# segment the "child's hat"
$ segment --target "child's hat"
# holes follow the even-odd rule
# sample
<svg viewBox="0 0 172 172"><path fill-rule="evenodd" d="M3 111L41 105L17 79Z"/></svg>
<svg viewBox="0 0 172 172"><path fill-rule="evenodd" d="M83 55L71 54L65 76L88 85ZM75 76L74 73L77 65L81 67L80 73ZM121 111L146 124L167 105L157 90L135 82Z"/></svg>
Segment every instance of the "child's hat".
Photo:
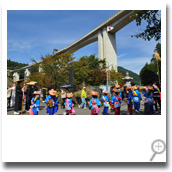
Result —
<svg viewBox="0 0 172 172"><path fill-rule="evenodd" d="M117 88L119 89L120 87L120 85L117 85L117 86L114 87Z"/></svg>
<svg viewBox="0 0 172 172"><path fill-rule="evenodd" d="M25 84L29 85L34 85L38 82L34 81L29 81L31 82Z"/></svg>
<svg viewBox="0 0 172 172"><path fill-rule="evenodd" d="M20 82L24 81L24 79L20 79L16 81L14 82Z"/></svg>
<svg viewBox="0 0 172 172"><path fill-rule="evenodd" d="M92 91L91 95L94 96L98 96L98 93L96 91Z"/></svg>
<svg viewBox="0 0 172 172"><path fill-rule="evenodd" d="M58 94L58 92L53 89L51 89L50 91L49 89L49 94L53 96L57 96Z"/></svg>
<svg viewBox="0 0 172 172"><path fill-rule="evenodd" d="M67 93L67 95L65 95L69 98L72 98L73 97L73 93Z"/></svg>
<svg viewBox="0 0 172 172"><path fill-rule="evenodd" d="M103 94L109 94L109 92L108 91L104 91Z"/></svg>

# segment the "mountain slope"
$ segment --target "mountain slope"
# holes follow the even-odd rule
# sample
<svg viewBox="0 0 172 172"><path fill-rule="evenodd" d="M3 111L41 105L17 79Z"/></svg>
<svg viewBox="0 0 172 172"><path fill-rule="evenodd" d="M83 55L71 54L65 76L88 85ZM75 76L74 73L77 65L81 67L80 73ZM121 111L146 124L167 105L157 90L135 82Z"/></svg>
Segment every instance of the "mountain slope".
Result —
<svg viewBox="0 0 172 172"><path fill-rule="evenodd" d="M20 63L13 61L12 61L9 59L7 59L7 69L12 70L19 69L23 67L29 65L25 63Z"/></svg>
<svg viewBox="0 0 172 172"><path fill-rule="evenodd" d="M133 77L133 81L132 79L131 82L137 84L135 85L140 85L141 81L139 75L131 71L120 66L118 66L118 72L124 74L122 75L126 76L126 72L128 71L130 77Z"/></svg>

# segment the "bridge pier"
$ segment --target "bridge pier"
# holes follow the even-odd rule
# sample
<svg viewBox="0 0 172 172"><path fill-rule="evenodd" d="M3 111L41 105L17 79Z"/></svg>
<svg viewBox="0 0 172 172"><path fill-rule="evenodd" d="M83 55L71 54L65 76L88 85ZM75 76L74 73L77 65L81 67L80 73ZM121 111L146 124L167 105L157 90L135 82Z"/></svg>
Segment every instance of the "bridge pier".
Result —
<svg viewBox="0 0 172 172"><path fill-rule="evenodd" d="M20 73L18 72L14 72L13 77L13 82L15 82L20 79Z"/></svg>
<svg viewBox="0 0 172 172"><path fill-rule="evenodd" d="M102 33L100 30L98 33L98 56L100 60L103 59L104 55L103 57L103 38Z"/></svg>
<svg viewBox="0 0 172 172"><path fill-rule="evenodd" d="M42 72L42 69L39 65L39 72Z"/></svg>
<svg viewBox="0 0 172 172"><path fill-rule="evenodd" d="M65 48L62 49L55 53L55 54L59 54L64 53L69 51L73 51L74 52L85 46L98 40L98 53L99 59L106 59L107 64L107 68L108 67L112 68L117 71L117 61L116 44L116 40L115 33L128 24L133 21L134 17L131 17L131 14L136 11L134 10L122 10L116 13L104 22L88 33L81 38L76 41L70 45ZM107 26L112 26L113 28L111 31L107 32ZM34 66L32 65L24 67L21 69L24 70L29 67L29 68ZM42 70L40 66L39 68L39 72L42 72ZM41 61L37 63L40 65ZM16 76L16 77L20 78L17 76Z"/></svg>
<svg viewBox="0 0 172 172"><path fill-rule="evenodd" d="M28 79L27 78L31 73L30 69L26 69L24 73L24 80Z"/></svg>
<svg viewBox="0 0 172 172"><path fill-rule="evenodd" d="M113 68L117 73L117 61L116 46L116 38L114 33L112 34L113 33L108 33L107 30L106 26L103 30L103 58L106 58L107 65L108 63L111 69L113 66ZM101 48L100 46L99 48Z"/></svg>

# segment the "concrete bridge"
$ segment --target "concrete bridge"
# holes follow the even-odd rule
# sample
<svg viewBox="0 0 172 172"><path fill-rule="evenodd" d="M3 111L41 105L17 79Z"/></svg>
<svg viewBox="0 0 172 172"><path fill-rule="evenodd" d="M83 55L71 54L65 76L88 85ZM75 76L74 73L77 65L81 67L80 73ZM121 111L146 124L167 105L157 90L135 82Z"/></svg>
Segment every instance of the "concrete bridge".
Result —
<svg viewBox="0 0 172 172"><path fill-rule="evenodd" d="M117 71L117 63L116 44L116 38L115 33L132 21L133 21L133 18L131 18L131 13L135 11L132 10L122 10L116 13L104 22L88 33L73 43L55 53L55 54L59 54L64 53L69 51L73 51L74 52L83 47L87 45L96 41L98 41L98 58L101 59L106 59L107 63ZM16 70L8 70L9 72L13 72L13 81L15 81L19 79L19 73L24 70L25 70L25 78L31 74L30 70L34 65L33 63L32 65L26 66L20 69ZM109 32L108 30L109 25L112 28ZM40 62L37 63L41 63L41 60ZM41 69L38 70L41 71Z"/></svg>

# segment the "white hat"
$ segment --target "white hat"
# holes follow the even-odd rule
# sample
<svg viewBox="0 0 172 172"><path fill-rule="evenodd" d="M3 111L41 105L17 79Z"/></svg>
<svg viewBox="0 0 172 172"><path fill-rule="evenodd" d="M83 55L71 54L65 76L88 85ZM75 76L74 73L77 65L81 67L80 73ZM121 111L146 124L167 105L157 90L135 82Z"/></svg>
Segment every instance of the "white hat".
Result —
<svg viewBox="0 0 172 172"><path fill-rule="evenodd" d="M86 89L86 87L83 87L83 89Z"/></svg>

